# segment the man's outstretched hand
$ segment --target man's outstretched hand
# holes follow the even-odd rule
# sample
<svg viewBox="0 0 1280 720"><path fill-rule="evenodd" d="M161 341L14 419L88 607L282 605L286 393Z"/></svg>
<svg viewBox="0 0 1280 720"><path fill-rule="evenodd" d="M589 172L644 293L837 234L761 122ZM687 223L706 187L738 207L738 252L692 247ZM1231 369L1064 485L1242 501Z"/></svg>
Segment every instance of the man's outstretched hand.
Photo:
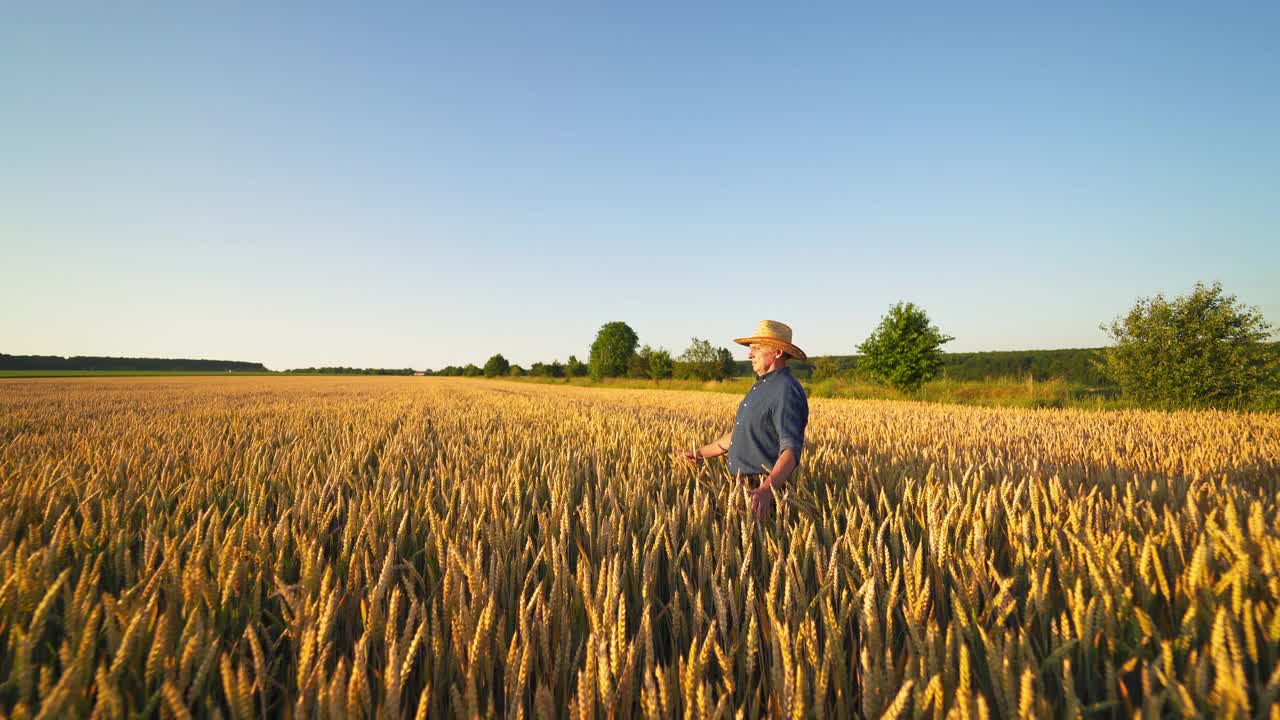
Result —
<svg viewBox="0 0 1280 720"><path fill-rule="evenodd" d="M677 460L681 460L691 465L696 465L702 458L699 457L694 450L680 449L673 450L673 457Z"/></svg>

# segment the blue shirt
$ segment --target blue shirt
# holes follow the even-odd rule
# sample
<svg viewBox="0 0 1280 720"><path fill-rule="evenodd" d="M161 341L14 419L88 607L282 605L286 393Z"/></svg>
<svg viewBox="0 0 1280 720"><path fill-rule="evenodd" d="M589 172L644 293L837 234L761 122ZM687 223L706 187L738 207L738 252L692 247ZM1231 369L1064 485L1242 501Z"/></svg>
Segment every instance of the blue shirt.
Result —
<svg viewBox="0 0 1280 720"><path fill-rule="evenodd" d="M767 473L774 466L783 450L792 449L798 456L803 447L805 429L808 417L808 403L803 387L792 375L789 368L784 367L759 377L741 403L737 411L728 458L730 473L748 475Z"/></svg>

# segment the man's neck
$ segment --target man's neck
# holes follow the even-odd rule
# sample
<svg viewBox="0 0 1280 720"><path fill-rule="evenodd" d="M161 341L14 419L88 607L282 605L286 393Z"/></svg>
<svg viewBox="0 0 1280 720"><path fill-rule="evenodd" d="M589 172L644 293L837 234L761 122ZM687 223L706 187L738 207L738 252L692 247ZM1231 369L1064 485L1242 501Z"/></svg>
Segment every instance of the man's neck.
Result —
<svg viewBox="0 0 1280 720"><path fill-rule="evenodd" d="M786 362L781 362L769 367L765 368L763 372L758 377L763 378L779 371L787 368Z"/></svg>

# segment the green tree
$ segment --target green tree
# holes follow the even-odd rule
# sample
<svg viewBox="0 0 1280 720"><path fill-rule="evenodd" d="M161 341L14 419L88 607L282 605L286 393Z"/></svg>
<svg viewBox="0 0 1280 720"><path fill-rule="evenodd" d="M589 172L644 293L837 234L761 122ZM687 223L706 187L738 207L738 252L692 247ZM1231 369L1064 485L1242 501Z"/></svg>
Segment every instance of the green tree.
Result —
<svg viewBox="0 0 1280 720"><path fill-rule="evenodd" d="M722 368L721 359L717 350L708 340L693 337L689 346L679 357L681 377L690 379L709 380L721 379Z"/></svg>
<svg viewBox="0 0 1280 720"><path fill-rule="evenodd" d="M1280 360L1268 343L1272 327L1256 308L1240 304L1234 295L1225 294L1217 281L1211 287L1198 282L1190 294L1170 300L1159 294L1152 298L1140 298L1127 314L1101 326L1115 344L1104 350L1098 367L1119 384L1123 393L1143 404L1164 407L1191 407L1196 406L1241 407L1268 390L1276 389Z"/></svg>
<svg viewBox="0 0 1280 720"><path fill-rule="evenodd" d="M491 378L508 375L510 368L510 363L502 354L495 354L488 359L485 364L483 370L485 377Z"/></svg>
<svg viewBox="0 0 1280 720"><path fill-rule="evenodd" d="M469 377L477 377L483 375L483 370L479 367L473 364L467 364L462 370L462 375Z"/></svg>
<svg viewBox="0 0 1280 720"><path fill-rule="evenodd" d="M673 362L670 353L662 348L651 352L648 357L648 374L650 378L656 381L658 380L671 378L673 374Z"/></svg>
<svg viewBox="0 0 1280 720"><path fill-rule="evenodd" d="M649 377L649 369L650 357L654 350L649 345L643 345L639 351L628 360L627 378L646 379Z"/></svg>
<svg viewBox="0 0 1280 720"><path fill-rule="evenodd" d="M517 365L512 365L509 370L509 375L513 377L520 377L525 376L526 372L521 366Z"/></svg>
<svg viewBox="0 0 1280 720"><path fill-rule="evenodd" d="M857 347L860 354L859 367L875 378L897 389L905 391L915 390L936 375L943 364L941 346L955 338L942 333L931 322L926 312L910 302L899 302L892 307L869 337Z"/></svg>
<svg viewBox="0 0 1280 720"><path fill-rule="evenodd" d="M570 355L565 365L565 371L567 376L572 377L585 377L588 373L588 366L577 359L575 355Z"/></svg>
<svg viewBox="0 0 1280 720"><path fill-rule="evenodd" d="M850 369L841 359L834 356L821 356L813 359L812 379L816 381L838 377L846 373Z"/></svg>
<svg viewBox="0 0 1280 720"><path fill-rule="evenodd" d="M719 380L730 378L734 375L735 369L735 362L730 350L726 348L717 348L718 368L718 375L716 379Z"/></svg>
<svg viewBox="0 0 1280 720"><path fill-rule="evenodd" d="M617 321L603 324L590 348L589 369L591 377L597 381L604 377L618 377L626 374L630 358L635 354L639 336L624 322Z"/></svg>

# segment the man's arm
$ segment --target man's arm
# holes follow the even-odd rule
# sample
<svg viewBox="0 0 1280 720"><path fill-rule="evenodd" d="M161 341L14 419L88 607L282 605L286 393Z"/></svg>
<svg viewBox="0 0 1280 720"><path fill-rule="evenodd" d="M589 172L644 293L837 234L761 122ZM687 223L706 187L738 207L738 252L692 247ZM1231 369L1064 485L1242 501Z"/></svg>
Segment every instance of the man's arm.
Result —
<svg viewBox="0 0 1280 720"><path fill-rule="evenodd" d="M684 459L695 462L699 460L720 456L726 454L732 442L732 431L730 431L720 437L711 443L704 445L693 450L676 450L675 455Z"/></svg>
<svg viewBox="0 0 1280 720"><path fill-rule="evenodd" d="M766 491L770 488L779 490L784 488L798 465L803 448L805 431L808 418L808 404L802 388L794 382L788 389L774 414L775 429L778 435L781 451L766 480L758 490Z"/></svg>
<svg viewBox="0 0 1280 720"><path fill-rule="evenodd" d="M698 448L695 453L698 457L705 458L717 457L727 453L732 441L732 431L726 433L711 443Z"/></svg>
<svg viewBox="0 0 1280 720"><path fill-rule="evenodd" d="M773 489L780 490L784 488L797 467L799 463L799 455L797 451L790 448L782 450L767 479L759 486L758 491Z"/></svg>
<svg viewBox="0 0 1280 720"><path fill-rule="evenodd" d="M799 463L799 452L791 448L782 450L767 479L757 488L749 492L752 512L759 518L764 518L771 514L775 504L774 491L784 489Z"/></svg>

